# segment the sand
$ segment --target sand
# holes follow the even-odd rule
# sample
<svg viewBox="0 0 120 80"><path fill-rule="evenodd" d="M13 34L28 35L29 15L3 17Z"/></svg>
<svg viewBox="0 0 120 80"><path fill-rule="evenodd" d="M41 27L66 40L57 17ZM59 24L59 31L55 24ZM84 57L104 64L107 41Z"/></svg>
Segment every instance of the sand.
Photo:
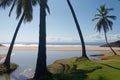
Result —
<svg viewBox="0 0 120 80"><path fill-rule="evenodd" d="M47 50L50 51L80 51L83 49L80 47L47 47ZM89 51L102 51L100 52L105 51L110 51L110 48L108 47L97 47L93 46L95 47L86 47L86 50ZM39 48L35 47L31 47L30 45L30 47L26 46L28 47L14 47L14 50L30 50L28 51L32 50L36 50ZM108 52L108 53L101 56L99 57L103 58L107 56L110 56L115 55L111 52ZM120 48L116 47L112 48L118 53L119 56L120 54ZM0 50L8 50L9 47L2 47L4 46L0 47ZM2 61L2 59L7 55L1 54L0 54L0 61Z"/></svg>
<svg viewBox="0 0 120 80"><path fill-rule="evenodd" d="M47 50L50 51L81 51L83 49L80 47L47 47ZM86 50L89 51L109 51L111 49L108 47L98 47L92 46L94 47L86 47ZM29 46L25 47L14 47L14 50L37 50L39 48L35 47L30 47L32 46L28 47ZM8 47L0 47L0 50L8 50ZM116 47L115 47L112 49L119 51L120 51L120 48Z"/></svg>

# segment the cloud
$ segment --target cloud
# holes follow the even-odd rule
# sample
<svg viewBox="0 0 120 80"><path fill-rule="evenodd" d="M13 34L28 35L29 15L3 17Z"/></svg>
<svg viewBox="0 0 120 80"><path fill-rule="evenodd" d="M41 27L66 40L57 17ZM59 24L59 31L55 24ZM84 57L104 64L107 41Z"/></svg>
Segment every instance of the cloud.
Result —
<svg viewBox="0 0 120 80"><path fill-rule="evenodd" d="M117 40L120 40L120 34L116 34L114 35L108 35L108 40L112 41L115 40L113 41Z"/></svg>
<svg viewBox="0 0 120 80"><path fill-rule="evenodd" d="M91 35L86 37L85 40L85 41L90 42L98 42L99 41L100 42L105 41L105 37L104 34L93 34ZM120 40L120 34L109 34L107 35L108 41L115 41Z"/></svg>
<svg viewBox="0 0 120 80"><path fill-rule="evenodd" d="M77 38L69 37L47 37L47 41L50 42L74 42L79 41L79 37L77 40Z"/></svg>
<svg viewBox="0 0 120 80"><path fill-rule="evenodd" d="M105 40L103 35L97 34L91 34L93 35L86 36L85 39L86 42L91 42L104 41Z"/></svg>
<svg viewBox="0 0 120 80"><path fill-rule="evenodd" d="M47 41L50 42L79 42L79 40L80 42L79 37L73 37L75 36L69 37L64 37L56 36L58 37L53 36L55 37L47 37ZM101 42L105 41L105 37L104 34L100 34L99 33L90 35L84 37L86 43L87 42ZM120 40L120 34L109 34L107 35L108 41L111 41L109 42L114 41Z"/></svg>

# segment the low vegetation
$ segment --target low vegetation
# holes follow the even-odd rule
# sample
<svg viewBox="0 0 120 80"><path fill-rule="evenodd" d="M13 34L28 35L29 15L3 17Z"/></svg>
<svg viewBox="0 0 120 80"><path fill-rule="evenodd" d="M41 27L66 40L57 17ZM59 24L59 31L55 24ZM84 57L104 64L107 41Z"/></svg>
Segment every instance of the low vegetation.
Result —
<svg viewBox="0 0 120 80"><path fill-rule="evenodd" d="M120 57L119 55L116 55L112 56L106 57L101 60L91 60L91 61L84 58L72 57L74 58L64 59L58 60L56 61L52 64L48 66L49 71L53 74L51 77L44 77L39 80L120 80L120 75L119 77L120 69ZM5 66L2 64L0 64L0 74L8 73ZM11 63L10 68L11 69L9 73L10 73L15 70L18 66L18 65ZM33 79L27 79L30 80L35 80Z"/></svg>
<svg viewBox="0 0 120 80"><path fill-rule="evenodd" d="M12 72L17 69L18 65L13 63L11 63L10 66L10 70L8 72L5 66L3 65L5 64L0 64L0 74L8 73L8 74Z"/></svg>
<svg viewBox="0 0 120 80"><path fill-rule="evenodd" d="M76 57L68 59L64 59L55 61L54 63L48 66L48 68L53 75L50 80L120 80L120 75L119 77L120 69L120 56L109 56L111 57L107 57L101 60L94 60L90 61L83 58L81 59L79 59Z"/></svg>

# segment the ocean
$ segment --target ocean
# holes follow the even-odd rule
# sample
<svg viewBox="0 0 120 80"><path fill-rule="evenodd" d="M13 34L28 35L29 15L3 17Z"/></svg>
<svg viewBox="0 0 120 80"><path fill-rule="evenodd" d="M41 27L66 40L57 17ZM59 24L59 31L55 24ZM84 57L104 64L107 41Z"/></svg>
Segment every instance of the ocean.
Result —
<svg viewBox="0 0 120 80"><path fill-rule="evenodd" d="M47 46L50 47L70 47L73 46L71 47L77 46L81 46L81 43L79 42L47 42ZM19 42L20 43L15 43L14 47L15 46L36 46L37 48L38 44L39 43L35 43L33 42L29 43ZM88 46L99 46L105 44L104 42L86 42L85 45ZM0 43L1 44L4 46L9 46L11 44L9 43Z"/></svg>

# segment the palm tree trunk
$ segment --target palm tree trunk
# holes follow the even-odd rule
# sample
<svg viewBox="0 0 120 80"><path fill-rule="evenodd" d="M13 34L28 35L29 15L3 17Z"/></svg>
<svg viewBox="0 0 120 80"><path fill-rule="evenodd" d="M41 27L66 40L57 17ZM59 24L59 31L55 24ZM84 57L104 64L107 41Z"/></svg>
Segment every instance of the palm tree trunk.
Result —
<svg viewBox="0 0 120 80"><path fill-rule="evenodd" d="M39 33L39 39L38 54L36 68L34 76L34 79L39 79L44 76L47 76L48 74L47 66L46 59L46 15L45 6L45 2L44 1L40 3L42 3L40 6L40 18Z"/></svg>
<svg viewBox="0 0 120 80"><path fill-rule="evenodd" d="M22 22L24 18L24 12L18 24L13 37L8 51L4 64L7 68L7 70L10 70L10 63L11 55L13 48L17 35L18 32Z"/></svg>
<svg viewBox="0 0 120 80"><path fill-rule="evenodd" d="M82 49L82 57L84 57L88 59L89 59L86 54L86 50L84 41L82 33L77 19L76 15L72 6L69 0L67 0L67 2L68 4L74 19L76 26L76 27L78 31L79 36L81 41Z"/></svg>
<svg viewBox="0 0 120 80"><path fill-rule="evenodd" d="M113 52L116 56L117 54L112 48L108 42L106 32L104 30L105 38L107 44L110 48L112 52Z"/></svg>

